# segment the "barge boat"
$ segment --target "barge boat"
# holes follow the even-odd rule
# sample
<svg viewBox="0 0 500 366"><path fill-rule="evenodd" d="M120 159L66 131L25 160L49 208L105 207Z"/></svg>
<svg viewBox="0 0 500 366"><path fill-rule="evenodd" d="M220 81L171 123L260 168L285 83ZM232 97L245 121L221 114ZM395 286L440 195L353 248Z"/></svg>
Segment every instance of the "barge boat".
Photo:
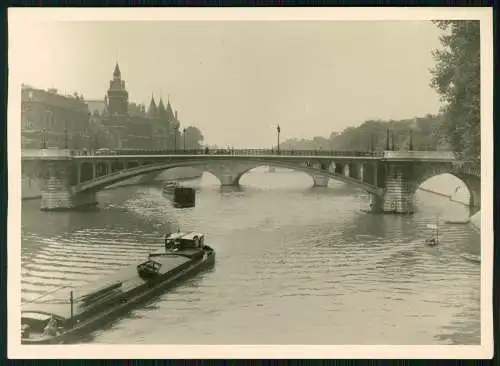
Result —
<svg viewBox="0 0 500 366"><path fill-rule="evenodd" d="M215 251L209 246L204 244L204 235L197 233L166 235L165 246L162 251L149 254L147 260L119 271L112 275L80 288L76 291L67 287L60 288L45 294L22 307L21 316L21 344L54 344L69 343L99 328L109 321L125 313L142 302L150 299L157 295L202 271L213 267L215 263Z"/></svg>
<svg viewBox="0 0 500 366"><path fill-rule="evenodd" d="M196 191L194 188L181 186L177 181L167 181L164 185L163 189L163 193L168 199L172 201L175 208L186 208L195 206L196 198Z"/></svg>

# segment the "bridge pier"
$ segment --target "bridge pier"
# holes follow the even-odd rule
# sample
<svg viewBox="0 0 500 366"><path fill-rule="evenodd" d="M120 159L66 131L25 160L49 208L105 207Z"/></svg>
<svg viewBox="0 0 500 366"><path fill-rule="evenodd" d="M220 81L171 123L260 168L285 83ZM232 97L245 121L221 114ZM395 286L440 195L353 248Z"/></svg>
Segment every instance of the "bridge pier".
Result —
<svg viewBox="0 0 500 366"><path fill-rule="evenodd" d="M220 162L221 163L214 163L209 165L207 170L217 177L219 179L221 186L231 186L235 187L240 185L239 184L240 179L246 172L261 165L259 164L236 164L232 165Z"/></svg>
<svg viewBox="0 0 500 366"><path fill-rule="evenodd" d="M218 176L219 180L220 180L221 186L225 187L230 186L239 186L239 176L238 176L234 174L226 174Z"/></svg>
<svg viewBox="0 0 500 366"><path fill-rule="evenodd" d="M68 210L84 206L95 206L97 203L95 192L90 192L74 193L72 186L78 184L78 167L70 161L58 160L53 161L45 161L43 165L41 197L41 211L48 211Z"/></svg>
<svg viewBox="0 0 500 366"><path fill-rule="evenodd" d="M372 194L370 198L370 211L376 213L401 214L411 214L415 212L414 201L414 193L413 170L411 164L399 163L390 163L386 165L384 178L382 184L384 189L383 196ZM374 169L373 176L369 178L374 180L379 179L377 169Z"/></svg>
<svg viewBox="0 0 500 366"><path fill-rule="evenodd" d="M414 205L413 203L414 191L412 183L412 168L410 164L400 163L388 164L387 168L384 197L383 211L387 213L406 214L414 213Z"/></svg>

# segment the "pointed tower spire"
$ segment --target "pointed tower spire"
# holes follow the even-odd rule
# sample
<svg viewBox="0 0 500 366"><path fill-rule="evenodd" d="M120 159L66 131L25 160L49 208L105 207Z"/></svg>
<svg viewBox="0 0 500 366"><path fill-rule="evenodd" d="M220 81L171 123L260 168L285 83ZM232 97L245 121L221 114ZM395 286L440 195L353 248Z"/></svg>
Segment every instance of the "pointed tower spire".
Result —
<svg viewBox="0 0 500 366"><path fill-rule="evenodd" d="M158 106L158 114L161 118L162 117L166 116L166 110L162 99L160 95L160 98Z"/></svg>
<svg viewBox="0 0 500 366"><path fill-rule="evenodd" d="M125 86L125 80L121 80L121 72L118 63L116 63L113 74L113 78L114 79L110 80L109 87L107 94L107 98L108 110L111 115L128 115L128 93Z"/></svg>
<svg viewBox="0 0 500 366"><path fill-rule="evenodd" d="M115 80L120 80L121 78L121 73L118 63L118 61L115 66L114 73L113 71L113 76Z"/></svg>
<svg viewBox="0 0 500 366"><path fill-rule="evenodd" d="M154 95L152 94L151 100L147 113L148 116L153 117L157 116L158 111L156 103L154 99Z"/></svg>
<svg viewBox="0 0 500 366"><path fill-rule="evenodd" d="M174 121L175 119L172 107L170 101L171 100L168 100L166 110L166 116L169 121Z"/></svg>

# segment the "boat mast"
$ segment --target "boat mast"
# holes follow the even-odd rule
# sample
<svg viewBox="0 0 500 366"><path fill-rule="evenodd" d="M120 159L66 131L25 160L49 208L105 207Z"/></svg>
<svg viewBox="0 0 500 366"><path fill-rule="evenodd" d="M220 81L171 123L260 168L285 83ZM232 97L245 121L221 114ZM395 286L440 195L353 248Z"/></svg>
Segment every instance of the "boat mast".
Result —
<svg viewBox="0 0 500 366"><path fill-rule="evenodd" d="M437 216L436 221L436 242L439 242L439 219Z"/></svg>
<svg viewBox="0 0 500 366"><path fill-rule="evenodd" d="M70 293L70 315L71 323L73 323L74 313L74 301L73 290L71 290Z"/></svg>

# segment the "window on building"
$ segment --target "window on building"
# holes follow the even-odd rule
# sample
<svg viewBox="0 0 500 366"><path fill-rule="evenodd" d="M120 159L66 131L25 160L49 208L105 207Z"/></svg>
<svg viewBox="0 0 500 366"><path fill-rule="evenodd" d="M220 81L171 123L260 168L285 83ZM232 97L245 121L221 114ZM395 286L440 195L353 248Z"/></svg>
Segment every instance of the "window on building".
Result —
<svg viewBox="0 0 500 366"><path fill-rule="evenodd" d="M32 130L33 128L33 121L28 118L23 118L22 125L22 129L25 130Z"/></svg>
<svg viewBox="0 0 500 366"><path fill-rule="evenodd" d="M47 129L52 130L54 126L53 125L53 112L50 110L46 110L45 113L45 126L47 126Z"/></svg>
<svg viewBox="0 0 500 366"><path fill-rule="evenodd" d="M33 99L33 92L31 91L29 91L28 96L28 100L32 101Z"/></svg>

